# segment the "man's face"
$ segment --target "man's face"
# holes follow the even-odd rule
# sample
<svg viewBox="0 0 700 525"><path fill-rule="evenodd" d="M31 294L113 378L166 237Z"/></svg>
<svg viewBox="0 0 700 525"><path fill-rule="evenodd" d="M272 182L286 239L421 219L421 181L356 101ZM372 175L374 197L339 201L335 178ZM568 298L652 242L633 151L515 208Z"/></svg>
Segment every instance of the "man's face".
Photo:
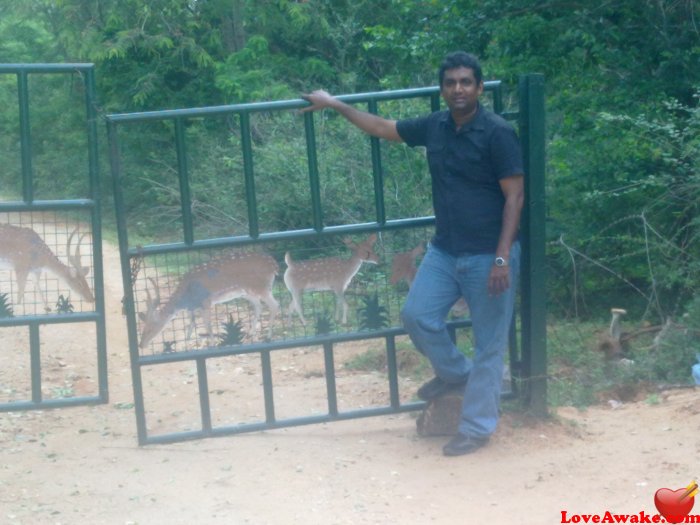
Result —
<svg viewBox="0 0 700 525"><path fill-rule="evenodd" d="M451 112L468 114L475 110L479 97L483 91L483 82L477 83L472 68L461 67L445 70L441 90L441 94Z"/></svg>

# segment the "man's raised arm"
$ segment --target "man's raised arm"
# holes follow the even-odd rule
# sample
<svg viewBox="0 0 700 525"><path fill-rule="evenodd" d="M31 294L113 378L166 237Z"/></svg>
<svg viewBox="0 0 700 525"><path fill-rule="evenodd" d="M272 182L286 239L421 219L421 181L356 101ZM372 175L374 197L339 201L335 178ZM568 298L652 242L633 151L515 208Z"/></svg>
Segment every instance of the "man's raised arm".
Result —
<svg viewBox="0 0 700 525"><path fill-rule="evenodd" d="M300 110L301 113L327 108L333 109L339 113L354 125L370 135L392 141L401 142L402 140L397 131L395 120L386 119L368 112L359 110L352 106L344 103L323 90L317 90L309 94L303 94L301 97L311 103L311 105Z"/></svg>

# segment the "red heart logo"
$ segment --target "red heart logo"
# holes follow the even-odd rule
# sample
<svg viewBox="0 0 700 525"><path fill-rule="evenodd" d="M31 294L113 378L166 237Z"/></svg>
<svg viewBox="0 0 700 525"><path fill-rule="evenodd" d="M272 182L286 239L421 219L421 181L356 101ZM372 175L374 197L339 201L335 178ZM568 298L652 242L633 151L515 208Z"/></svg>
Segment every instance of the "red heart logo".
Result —
<svg viewBox="0 0 700 525"><path fill-rule="evenodd" d="M661 488L655 493L654 500L655 505L660 514L670 523L679 523L683 522L685 517L689 514L693 507L694 503L694 497L688 497L688 493L687 489L683 488L673 491L667 488Z"/></svg>

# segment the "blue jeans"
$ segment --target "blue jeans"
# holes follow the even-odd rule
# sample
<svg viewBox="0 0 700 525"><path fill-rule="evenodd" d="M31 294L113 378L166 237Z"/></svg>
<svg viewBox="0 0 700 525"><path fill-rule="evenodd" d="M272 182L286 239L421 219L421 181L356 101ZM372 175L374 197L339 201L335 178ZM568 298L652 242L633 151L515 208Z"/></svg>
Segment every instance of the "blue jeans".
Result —
<svg viewBox="0 0 700 525"><path fill-rule="evenodd" d="M430 244L413 282L401 314L403 324L416 348L429 359L437 376L449 383L457 383L469 377L465 391L459 432L477 438L489 437L495 430L498 422L504 360L508 345L509 330L513 313L520 259L520 245L516 241L510 251L510 274L511 284L508 290L497 296L491 296L488 291L488 279L495 258L494 254L463 255L456 258ZM450 309L460 297L464 297L470 309L474 339L474 359L469 359L460 352L452 341L446 328L446 319Z"/></svg>

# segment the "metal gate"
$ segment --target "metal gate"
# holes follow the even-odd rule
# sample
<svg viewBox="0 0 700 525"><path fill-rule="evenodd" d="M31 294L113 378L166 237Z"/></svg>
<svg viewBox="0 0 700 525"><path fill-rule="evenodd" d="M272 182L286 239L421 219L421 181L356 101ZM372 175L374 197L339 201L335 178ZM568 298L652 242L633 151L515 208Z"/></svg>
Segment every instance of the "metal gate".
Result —
<svg viewBox="0 0 700 525"><path fill-rule="evenodd" d="M363 135L332 113L297 115L304 100L285 101L112 115L107 116L139 444L161 443L409 411L425 406L412 398L415 387L399 371L408 341L397 317L417 260L433 229L429 179L422 154ZM527 175L521 313L514 327L510 355L513 391L539 412L546 412L543 262L544 258L544 82L540 74L522 77L517 95L519 111L505 111L502 82L485 83L492 108L517 124L523 141ZM342 100L401 118L440 108L438 87L341 96ZM372 361L387 395L356 406L346 406L343 393L356 385L342 373L350 361L338 364L340 354ZM307 406L287 399L275 376L296 371L304 389L324 393L324 406ZM457 311L448 324L455 340L468 345L470 319ZM149 409L147 400L165 387L174 400L174 409L165 415ZM305 369L307 354L316 354L322 369ZM358 355L353 342L376 350ZM404 215L405 203L422 212Z"/></svg>
<svg viewBox="0 0 700 525"><path fill-rule="evenodd" d="M3 363L0 373L0 411L29 410L108 402L105 323L101 244L101 222L97 151L97 133L94 72L92 64L0 64L0 94L5 102L16 98L17 106L5 106L0 118L4 119L4 130L16 125L17 135L5 135L0 141L3 170L0 180L0 341Z"/></svg>

